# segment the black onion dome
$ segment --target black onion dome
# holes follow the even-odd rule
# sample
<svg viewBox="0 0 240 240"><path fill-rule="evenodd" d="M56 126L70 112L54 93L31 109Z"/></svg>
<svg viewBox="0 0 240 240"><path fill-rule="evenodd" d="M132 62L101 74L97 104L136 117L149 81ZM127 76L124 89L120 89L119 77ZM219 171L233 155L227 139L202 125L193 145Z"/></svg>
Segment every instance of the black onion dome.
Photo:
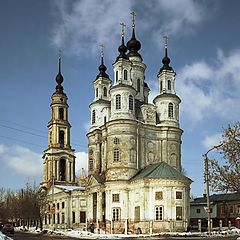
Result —
<svg viewBox="0 0 240 240"><path fill-rule="evenodd" d="M126 53L128 49L127 48L125 45L124 40L124 36L122 36L122 43L119 47L118 50L120 54L119 55L116 59L117 62L120 58L127 59L127 57Z"/></svg>
<svg viewBox="0 0 240 240"><path fill-rule="evenodd" d="M165 48L165 55L163 59L162 60L163 66L160 68L159 73L163 71L164 70L172 70L174 69L170 66L169 65L171 60L170 59L168 56L167 52L167 48Z"/></svg>
<svg viewBox="0 0 240 240"><path fill-rule="evenodd" d="M101 57L101 63L98 69L99 69L99 73L96 77L96 79L100 77L101 77L109 78L109 76L106 72L107 69L103 62L103 57Z"/></svg>
<svg viewBox="0 0 240 240"><path fill-rule="evenodd" d="M135 35L135 31L134 27L132 33L132 37L127 43L127 47L129 51L129 54L128 52L127 57L132 57L137 56L141 58L142 58L140 54L138 52L141 48L141 43L136 39Z"/></svg>
<svg viewBox="0 0 240 240"><path fill-rule="evenodd" d="M64 79L61 73L61 58L59 58L59 71L55 79L56 79L57 84L56 88L56 92L59 93L63 93L63 86L60 84L62 84Z"/></svg>

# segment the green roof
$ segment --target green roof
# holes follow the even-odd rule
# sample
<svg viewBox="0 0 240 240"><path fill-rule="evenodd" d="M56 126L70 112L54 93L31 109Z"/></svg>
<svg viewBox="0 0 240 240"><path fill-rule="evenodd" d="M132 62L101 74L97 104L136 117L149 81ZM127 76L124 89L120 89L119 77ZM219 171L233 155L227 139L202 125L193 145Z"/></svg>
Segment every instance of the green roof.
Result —
<svg viewBox="0 0 240 240"><path fill-rule="evenodd" d="M176 179L192 181L192 180L187 177L181 173L181 172L169 165L165 162L161 162L159 163L153 164L148 166L141 170L138 174L134 176L131 180L146 179L161 179L165 178L172 179Z"/></svg>

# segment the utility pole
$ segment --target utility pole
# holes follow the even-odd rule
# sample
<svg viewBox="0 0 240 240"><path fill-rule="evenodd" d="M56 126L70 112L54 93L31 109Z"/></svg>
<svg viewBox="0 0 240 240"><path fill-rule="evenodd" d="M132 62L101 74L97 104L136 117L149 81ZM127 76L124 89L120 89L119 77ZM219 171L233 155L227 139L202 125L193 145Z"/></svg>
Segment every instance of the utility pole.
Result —
<svg viewBox="0 0 240 240"><path fill-rule="evenodd" d="M204 159L204 163L205 167L204 171L205 179L206 191L207 207L206 212L207 210L208 224L208 233L210 234L212 230L211 227L211 218L210 203L210 199L209 182L209 177L208 160L207 153L203 155Z"/></svg>

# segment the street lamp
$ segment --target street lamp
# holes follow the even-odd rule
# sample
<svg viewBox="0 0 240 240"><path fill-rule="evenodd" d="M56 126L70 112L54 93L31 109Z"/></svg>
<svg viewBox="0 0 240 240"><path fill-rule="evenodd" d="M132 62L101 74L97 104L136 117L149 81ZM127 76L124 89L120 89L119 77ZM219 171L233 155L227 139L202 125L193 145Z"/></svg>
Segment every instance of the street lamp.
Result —
<svg viewBox="0 0 240 240"><path fill-rule="evenodd" d="M203 155L205 168L204 171L205 179L206 193L207 203L207 207L206 212L207 210L208 224L208 233L210 234L212 230L211 227L211 217L210 202L209 179L209 165L208 167L209 160L207 154L214 149L216 149L223 145L222 144L222 142L220 145L214 146L210 149L204 154Z"/></svg>

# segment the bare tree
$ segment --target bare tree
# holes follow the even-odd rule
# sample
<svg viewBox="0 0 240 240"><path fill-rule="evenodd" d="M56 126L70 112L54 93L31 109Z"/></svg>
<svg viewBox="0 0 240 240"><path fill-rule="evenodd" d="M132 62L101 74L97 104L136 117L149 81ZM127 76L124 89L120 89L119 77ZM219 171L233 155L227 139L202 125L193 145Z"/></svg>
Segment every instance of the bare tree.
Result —
<svg viewBox="0 0 240 240"><path fill-rule="evenodd" d="M220 154L221 158L217 160L215 159L209 160L210 185L214 191L235 192L240 192L240 122L223 130L222 139L221 143L216 148Z"/></svg>

